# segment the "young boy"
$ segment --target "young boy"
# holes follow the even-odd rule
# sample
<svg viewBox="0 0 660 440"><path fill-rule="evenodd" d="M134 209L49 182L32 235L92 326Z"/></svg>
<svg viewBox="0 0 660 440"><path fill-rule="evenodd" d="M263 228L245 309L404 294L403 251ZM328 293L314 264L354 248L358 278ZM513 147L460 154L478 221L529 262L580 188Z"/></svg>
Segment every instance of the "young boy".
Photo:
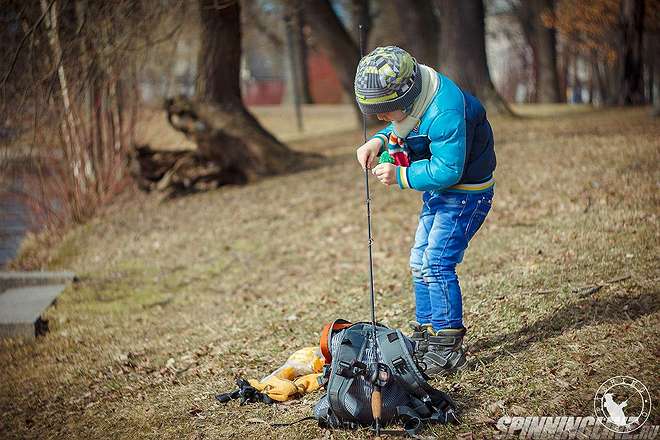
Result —
<svg viewBox="0 0 660 440"><path fill-rule="evenodd" d="M462 342L466 331L462 319L462 296L455 268L462 260L469 241L481 226L491 207L494 186L493 173L496 163L492 131L482 104L446 77L427 66L419 64L404 50L394 46L378 47L359 62L355 79L356 99L363 113L391 123L356 150L362 168L368 168L385 185L397 185L402 189L412 189L422 192L422 207L410 259L416 308L416 320L412 337L417 342L416 357L424 364L428 375L452 373L467 363ZM376 166L378 155L387 150L395 163L382 163Z"/></svg>

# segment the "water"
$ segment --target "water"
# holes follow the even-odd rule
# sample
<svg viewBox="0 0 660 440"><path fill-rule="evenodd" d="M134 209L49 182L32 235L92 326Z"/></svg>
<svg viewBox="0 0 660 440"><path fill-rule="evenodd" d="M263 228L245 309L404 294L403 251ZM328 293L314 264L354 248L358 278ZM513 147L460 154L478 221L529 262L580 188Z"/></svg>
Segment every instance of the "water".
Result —
<svg viewBox="0 0 660 440"><path fill-rule="evenodd" d="M5 267L8 262L16 256L22 241L29 229L31 224L31 218L29 210L25 202L19 195L23 189L23 184L21 180L15 179L7 189L0 189L0 268Z"/></svg>

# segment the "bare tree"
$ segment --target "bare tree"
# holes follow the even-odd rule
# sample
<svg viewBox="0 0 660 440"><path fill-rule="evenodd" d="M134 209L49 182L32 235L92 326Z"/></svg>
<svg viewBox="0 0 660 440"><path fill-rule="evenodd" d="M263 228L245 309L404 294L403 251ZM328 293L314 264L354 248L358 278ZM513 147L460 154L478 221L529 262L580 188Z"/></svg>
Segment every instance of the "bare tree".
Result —
<svg viewBox="0 0 660 440"><path fill-rule="evenodd" d="M329 0L320 0L313 2L304 2L304 11L307 21L310 25L314 36L318 43L328 55L338 75L342 87L348 96L352 97L354 93L354 75L360 58L359 47L347 31L333 10ZM361 119L361 113L354 99L350 99L356 111L356 116Z"/></svg>
<svg viewBox="0 0 660 440"><path fill-rule="evenodd" d="M400 32L402 32L405 38L405 49L409 51L418 61L435 67L438 61L439 45L440 41L439 36L439 26L433 3L426 0L393 0L400 23Z"/></svg>
<svg viewBox="0 0 660 440"><path fill-rule="evenodd" d="M534 97L536 102L545 103L554 103L562 101L560 91L557 64L556 33L552 20L554 12L555 0L522 0L514 4L514 11L519 20L525 39L532 50L534 78Z"/></svg>
<svg viewBox="0 0 660 440"><path fill-rule="evenodd" d="M166 106L169 121L174 128L181 131L194 140L198 149L192 152L156 152L146 147L138 148L134 156L133 169L141 187L150 189L195 190L233 183L246 183L263 176L294 171L318 161L318 156L306 155L291 150L266 130L243 105L240 91L239 76L241 49L240 8L238 0L199 0L201 42L198 57L198 73L195 99L189 99L183 96L168 100Z"/></svg>
<svg viewBox="0 0 660 440"><path fill-rule="evenodd" d="M486 106L491 113L513 114L507 104L496 91L491 80L486 58L485 43L484 7L482 0L465 0L458 2L450 0L436 0L440 13L441 67L447 74L451 78L464 88L479 98Z"/></svg>
<svg viewBox="0 0 660 440"><path fill-rule="evenodd" d="M437 67L439 51L439 24L433 2L426 1L394 0L395 1L379 2L372 12L373 29L370 33L369 43L370 47L390 45L398 46L406 50L420 62L433 67Z"/></svg>
<svg viewBox="0 0 660 440"><path fill-rule="evenodd" d="M307 63L308 50L304 33L304 15L302 9L302 5L300 0L287 0L284 5L285 9L284 16L287 26L286 30L289 34L291 55L290 56L293 61L292 69L296 72L291 72L290 79L296 78L297 80L293 87L297 87L297 93L302 104L312 104L312 99L309 82Z"/></svg>
<svg viewBox="0 0 660 440"><path fill-rule="evenodd" d="M353 36L354 41L359 42L359 25L363 26L365 48L369 46L371 32L373 23L372 16L372 8L369 0L350 0L349 4L351 23L349 30L349 34Z"/></svg>
<svg viewBox="0 0 660 440"><path fill-rule="evenodd" d="M621 87L619 97L619 104L630 105L636 105L644 103L643 61L642 40L644 29L644 0L622 0L620 17L621 25L621 50L623 66L621 74Z"/></svg>

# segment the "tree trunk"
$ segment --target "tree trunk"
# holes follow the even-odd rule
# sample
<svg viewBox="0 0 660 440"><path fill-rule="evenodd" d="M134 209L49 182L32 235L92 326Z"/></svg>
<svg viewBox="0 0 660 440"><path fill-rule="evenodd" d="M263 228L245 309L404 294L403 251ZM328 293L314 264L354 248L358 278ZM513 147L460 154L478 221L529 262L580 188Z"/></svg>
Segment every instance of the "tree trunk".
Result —
<svg viewBox="0 0 660 440"><path fill-rule="evenodd" d="M646 47L645 61L648 66L648 75L647 79L648 83L648 101L653 107L651 114L654 116L660 116L660 66L657 62L656 55L660 50L660 30L652 30L651 28L650 32L646 32L646 38L647 42Z"/></svg>
<svg viewBox="0 0 660 440"><path fill-rule="evenodd" d="M533 58L534 84L534 94L535 102L546 103L562 102L560 91L559 78L557 66L556 34L555 29L545 25L543 20L544 14L552 14L554 9L554 0L526 0L520 2L515 8L515 12L521 25L525 39L532 50Z"/></svg>
<svg viewBox="0 0 660 440"><path fill-rule="evenodd" d="M365 51L369 46L370 38L370 32L372 25L371 14L369 0L351 0L350 4L351 12L351 20L353 29L350 29L349 34L353 36L353 40L359 43L360 36L359 31L359 25L363 25L364 33L364 39Z"/></svg>
<svg viewBox="0 0 660 440"><path fill-rule="evenodd" d="M558 72L559 86L560 97L562 102L566 101L568 85L568 67L570 63L570 49L565 45L561 53Z"/></svg>
<svg viewBox="0 0 660 440"><path fill-rule="evenodd" d="M559 85L557 69L556 38L556 34L553 28L546 27L542 21L542 14L552 12L554 5L554 0L536 0L530 3L534 4L536 12L534 24L535 30L534 34L536 51L537 93L538 102L543 103L554 103L561 102L559 91Z"/></svg>
<svg viewBox="0 0 660 440"><path fill-rule="evenodd" d="M491 80L487 63L485 48L485 35L484 8L482 0L465 0L458 2L450 0L437 0L440 12L441 67L451 79L455 81L463 88L478 97L491 113L513 114L506 102L501 98L495 89Z"/></svg>
<svg viewBox="0 0 660 440"><path fill-rule="evenodd" d="M298 79L295 85L301 104L313 104L309 86L309 80L307 64L307 57L308 51L303 31L304 23L304 18L300 0L289 0L284 3L285 12L284 16L287 34L287 51L291 51L294 53L288 54L287 70L291 71L287 75L287 80ZM288 90L287 95L291 92L287 99L293 100L293 90ZM292 67L290 60L294 61ZM295 68L295 72L291 70Z"/></svg>
<svg viewBox="0 0 660 440"><path fill-rule="evenodd" d="M198 100L210 102L227 109L242 109L243 105L240 92L239 76L241 53L241 45L240 8L237 0L223 0L219 2L211 0L198 0L200 15L200 25L201 29L196 86L196 96Z"/></svg>
<svg viewBox="0 0 660 440"><path fill-rule="evenodd" d="M432 3L426 0L394 0L394 4L402 26L401 30L404 34L408 46L403 48L420 62L436 68L438 63L439 29L438 21Z"/></svg>
<svg viewBox="0 0 660 440"><path fill-rule="evenodd" d="M172 126L194 140L198 150L190 151L155 152L147 147L137 148L132 157L131 171L143 189L170 190L172 194L181 191L192 191L211 188L226 184L246 183L263 176L294 171L319 163L320 156L299 153L292 151L261 126L243 104L240 92L239 75L241 48L240 10L238 1L199 0L201 34L195 99L180 97L168 100L166 106L169 121Z"/></svg>
<svg viewBox="0 0 660 440"><path fill-rule="evenodd" d="M592 51L591 56L591 81L595 86L595 90L598 94L598 104L602 107L608 99L605 80L601 72L600 66L600 62L597 55L595 51Z"/></svg>
<svg viewBox="0 0 660 440"><path fill-rule="evenodd" d="M619 104L628 105L638 105L644 103L644 98L642 50L642 41L644 21L644 0L622 0L621 5L621 50L623 65L621 80L621 87L619 97Z"/></svg>
<svg viewBox="0 0 660 440"><path fill-rule="evenodd" d="M312 31L318 42L329 57L338 75L341 85L348 96L355 109L357 117L361 120L362 115L354 98L354 77L360 57L359 48L346 30L333 10L329 0L321 0L313 2L304 2L304 10L306 21L310 24Z"/></svg>

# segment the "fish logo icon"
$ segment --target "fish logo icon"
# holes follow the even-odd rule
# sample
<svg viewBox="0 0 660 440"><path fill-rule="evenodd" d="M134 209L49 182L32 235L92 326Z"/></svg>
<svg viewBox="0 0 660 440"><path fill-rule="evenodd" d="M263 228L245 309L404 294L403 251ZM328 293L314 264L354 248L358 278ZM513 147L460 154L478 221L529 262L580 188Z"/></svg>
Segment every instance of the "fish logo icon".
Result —
<svg viewBox="0 0 660 440"><path fill-rule="evenodd" d="M627 376L617 376L608 380L601 385L594 399L594 408L598 421L610 430L619 433L627 433L635 431L643 425L649 417L651 409L651 400L650 395L645 385L637 379Z"/></svg>

